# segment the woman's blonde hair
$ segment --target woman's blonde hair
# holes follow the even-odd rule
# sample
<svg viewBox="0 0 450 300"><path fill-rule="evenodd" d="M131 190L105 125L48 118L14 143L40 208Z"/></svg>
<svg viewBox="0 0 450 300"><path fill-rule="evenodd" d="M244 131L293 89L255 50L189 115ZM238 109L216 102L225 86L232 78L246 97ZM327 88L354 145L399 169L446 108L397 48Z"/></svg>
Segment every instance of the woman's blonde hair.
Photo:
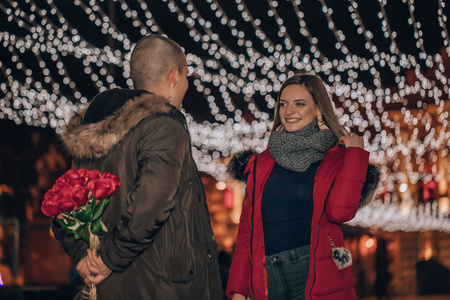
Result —
<svg viewBox="0 0 450 300"><path fill-rule="evenodd" d="M332 106L331 99L322 80L317 76L312 74L303 73L299 74L295 74L284 81L278 94L277 103L272 131L276 130L281 124L279 113L279 110L281 95L284 89L288 86L297 84L302 85L307 88L308 92L312 95L314 101L318 106L325 124L330 128L338 139L342 136L347 135L348 131L340 124Z"/></svg>

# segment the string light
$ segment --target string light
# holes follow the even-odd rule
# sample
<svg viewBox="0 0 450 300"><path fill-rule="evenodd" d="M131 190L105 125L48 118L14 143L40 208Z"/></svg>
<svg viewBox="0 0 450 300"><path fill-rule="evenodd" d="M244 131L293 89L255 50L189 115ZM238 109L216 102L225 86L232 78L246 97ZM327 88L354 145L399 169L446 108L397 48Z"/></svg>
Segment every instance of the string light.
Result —
<svg viewBox="0 0 450 300"><path fill-rule="evenodd" d="M193 86L205 99L215 123L198 123L187 113L192 139L194 157L200 169L221 181L225 181L223 159L240 150L251 148L262 151L266 146L271 124L268 111L275 107L275 97L285 79L298 70L315 73L325 80L327 89L334 97L336 111L341 123L353 131L358 131L366 137L366 149L371 152L371 160L380 165L393 167L382 183L393 191L399 182L417 183L421 181L445 179L450 180L450 166L447 158L450 150L450 134L448 130L449 109L446 101L450 93L442 55L426 53L423 37L424 29L416 19L417 12L414 0L403 0L403 4L409 15L407 26L411 26L418 52L417 56L401 51L398 46L398 33L392 30L387 13L387 0L378 0L380 29L389 44L389 51L384 51L364 25L373 20L364 20L356 0L348 0L349 21L356 25L354 36L363 36L368 52L363 56L355 54L350 43L351 34L337 27L334 12L326 0L318 0L322 13L326 18L328 28L333 34L337 57L329 56L334 52L319 48L322 37L312 33L309 28L313 28L299 6L306 4L300 0L267 0L266 17L281 43L273 41L255 12L242 0L234 0L224 7L217 0L162 0L165 12L174 16L178 23L170 24L187 30L193 49L200 49L199 53L192 51L186 54ZM61 4L50 0L38 4L33 0L26 0L22 3L9 0L0 3L0 12L17 32L0 32L0 47L11 55L0 59L0 70L3 80L0 84L0 117L35 126L49 126L59 131L73 112L83 107L93 95L84 87L89 84L98 92L117 87L111 68L118 70L114 76L122 76L126 87L132 87L129 63L130 51L136 35L144 36L151 33L166 34L166 29L156 21L151 3L142 0L134 1L118 0L113 2L76 0L70 4L65 4L83 12L83 21L87 20L94 31L114 40L116 50L84 36L77 23L68 21ZM443 45L449 57L450 45L444 10L445 0L438 0L437 14ZM105 13L106 4L121 7L116 12L127 25L119 24ZM384 86L383 77L387 72L395 78L395 86ZM285 20L283 10L292 7L296 20ZM75 75L75 66L88 75L88 82ZM394 114L387 108L398 103L403 104L398 114ZM304 37L306 45L295 45L294 34ZM225 39L218 27L227 27L232 37ZM417 80L408 82L405 74L412 70ZM366 85L360 80L368 74L374 85ZM256 121L248 122L244 117L249 111ZM421 96L416 104L408 103L413 96ZM426 73L421 63L435 72L430 75ZM286 24L298 24L298 30L288 28ZM245 107L239 107L238 99L245 101ZM126 32L127 26L131 26L135 32ZM443 165L444 172L438 170L437 164Z"/></svg>
<svg viewBox="0 0 450 300"><path fill-rule="evenodd" d="M421 204L417 206L403 206L391 203L387 203L377 200L358 210L357 214L351 221L347 222L348 225L372 228L376 228L391 232L398 231L408 232L439 231L450 233L450 213L443 214L439 212L437 201L431 203Z"/></svg>

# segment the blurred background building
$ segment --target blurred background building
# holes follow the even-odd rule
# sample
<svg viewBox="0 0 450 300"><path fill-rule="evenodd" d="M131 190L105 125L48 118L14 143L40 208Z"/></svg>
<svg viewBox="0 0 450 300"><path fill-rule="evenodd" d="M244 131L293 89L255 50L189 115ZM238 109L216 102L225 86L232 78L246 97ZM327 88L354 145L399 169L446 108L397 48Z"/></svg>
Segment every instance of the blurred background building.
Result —
<svg viewBox="0 0 450 300"><path fill-rule="evenodd" d="M277 93L284 79L298 71L316 73L326 82L342 124L365 138L371 161L380 167L383 177L374 201L360 210L354 220L343 226L347 246L352 252L356 289L360 299L399 298L450 299L450 211L449 170L450 132L448 126L450 107L450 38L448 32L450 9L448 0L164 0L75 0L0 0L0 272L5 286L0 291L6 297L29 299L70 299L81 284L68 258L49 232L50 219L41 214L40 207L44 193L71 164L59 142L57 135L72 113L86 105L97 93L113 88L132 88L129 71L129 53L134 43L147 34L165 34L179 43L185 50L188 62L190 87L183 104L192 136L193 152L204 182L225 285L234 246L245 187L226 177L225 166L232 154L248 148L261 152L266 146Z"/></svg>

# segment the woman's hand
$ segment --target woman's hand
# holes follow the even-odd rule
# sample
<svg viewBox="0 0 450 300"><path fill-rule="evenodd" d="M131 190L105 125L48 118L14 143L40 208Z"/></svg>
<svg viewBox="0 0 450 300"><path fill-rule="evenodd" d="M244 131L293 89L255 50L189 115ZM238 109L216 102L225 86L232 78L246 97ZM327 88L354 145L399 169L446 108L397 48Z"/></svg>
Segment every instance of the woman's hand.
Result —
<svg viewBox="0 0 450 300"><path fill-rule="evenodd" d="M245 300L248 298L240 294L236 293L234 294L233 295L232 300Z"/></svg>
<svg viewBox="0 0 450 300"><path fill-rule="evenodd" d="M339 139L339 144L345 146L345 148L353 147L357 147L363 149L364 149L364 141L363 137L361 137L353 133L350 133L349 135L343 136Z"/></svg>

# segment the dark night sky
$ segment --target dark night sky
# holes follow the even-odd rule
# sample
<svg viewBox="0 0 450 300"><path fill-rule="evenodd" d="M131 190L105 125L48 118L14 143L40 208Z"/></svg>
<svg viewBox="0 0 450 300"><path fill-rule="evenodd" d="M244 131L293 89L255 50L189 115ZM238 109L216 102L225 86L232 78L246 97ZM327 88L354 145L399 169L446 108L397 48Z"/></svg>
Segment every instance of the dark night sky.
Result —
<svg viewBox="0 0 450 300"><path fill-rule="evenodd" d="M167 3L163 1L146 1L150 10L163 31L185 48L187 53L193 53L202 58L210 58L206 50L202 49L200 43L195 43L189 35L189 28L177 21L177 15L170 12ZM319 1L302 1L299 7L305 14L305 20L312 35L318 37L318 45L323 54L330 59L344 59L344 55L334 47L336 40L331 31ZM71 1L55 0L55 4L72 26L78 30L80 35L95 46L102 48L108 44L124 52L121 44L116 41L112 42L88 19L88 15ZM438 53L444 44L437 16L438 1L420 0L414 2L415 6L414 16L422 25L424 46L429 55ZM391 28L398 35L396 39L399 50L403 53L419 56L415 43L413 27L408 24L409 13L407 4L400 0L390 0L385 7ZM348 8L349 0L329 0L325 3L334 11L332 16L337 28L342 29L347 38L345 42L352 53L368 59L374 56L364 47L365 39L357 33L357 27L353 22ZM366 28L373 33L373 41L377 46L379 51L389 52L390 39L384 37L378 14L380 10L378 0L357 0L358 8ZM279 0L277 10L293 41L302 48L302 53L311 55L309 41L299 33L299 23L290 2ZM218 34L228 47L239 54L246 54L246 48L237 46L236 37L232 36L227 27L220 24L205 0L192 1L204 18L211 21L211 29ZM269 7L267 1L254 1L246 0L245 3L254 17L261 20L261 27L272 41L283 45L283 40L277 35L278 29L273 18L266 15ZM192 114L196 121L215 121L209 111L208 104L203 95L195 90L192 77L190 80L190 87L187 93L184 104L186 111ZM97 93L92 81L85 73L81 60L64 55L63 60L83 96L92 99ZM112 18L120 31L126 33L132 42L138 41L142 36L139 32L124 15L119 2L105 1L95 1L106 12L113 12ZM234 1L218 0L230 19L237 19L237 29L244 31L252 41L255 48L268 56L268 51L263 46L261 41L255 37L254 30L250 24L243 21ZM28 32L18 26L16 22L10 21L4 10L0 10L0 31L11 33L23 38ZM395 87L394 74L386 67L377 66L385 87ZM236 106L244 112L244 116L251 119L251 115L248 111L242 94L231 94ZM14 65L10 58L11 52L4 45L0 47L1 60L6 68ZM39 68L37 59L28 53L20 55L27 67L34 70ZM48 62L47 66L56 80L62 80L62 76L58 76L56 65L51 63L50 54L42 53L42 58ZM123 88L126 84L121 69L115 66L109 66L115 73L115 83ZM263 96L255 94L254 100L262 112L273 113L267 106ZM361 72L359 79L369 88L373 86L372 78L368 72ZM10 121L1 121L0 128L3 132L16 130ZM130 8L137 9L141 21L146 19L136 1L129 1ZM67 86L61 83L61 92L70 99L76 100ZM50 10L46 0L38 0L34 2L42 9ZM31 13L30 5L20 1L19 6L24 12ZM229 64L223 63L228 72L238 75L240 70L231 68ZM186 6L181 0L175 1L184 13L188 13ZM11 67L16 79L26 79L19 71ZM233 115L225 109L223 104L218 101L219 109L229 117ZM10 0L1 0L2 5L7 8L11 7ZM33 76L44 83L43 76L34 71ZM56 16L47 13L46 17L57 23ZM6 77L0 71L0 83L7 82ZM447 5L444 10L445 15L450 15L450 9ZM15 134L6 135L11 140L17 139ZM218 100L218 91L209 83ZM420 61L422 69L427 69L424 63ZM347 74L341 73L344 83ZM24 131L25 126L21 126L17 130ZM110 8L106 7L108 3L112 3ZM201 33L203 29L197 26ZM256 74L261 70L255 69ZM259 73L258 77L265 77ZM4 96L0 91L0 98ZM51 86L46 86L49 91ZM87 0L82 1L87 4Z"/></svg>

